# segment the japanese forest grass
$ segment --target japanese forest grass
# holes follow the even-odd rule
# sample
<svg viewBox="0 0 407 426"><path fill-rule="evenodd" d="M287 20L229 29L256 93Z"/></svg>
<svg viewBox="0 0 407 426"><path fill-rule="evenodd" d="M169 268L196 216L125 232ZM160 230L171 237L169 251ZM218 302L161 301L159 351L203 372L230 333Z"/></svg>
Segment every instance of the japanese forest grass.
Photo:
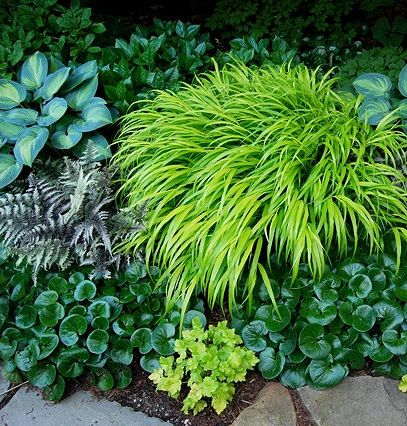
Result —
<svg viewBox="0 0 407 426"><path fill-rule="evenodd" d="M375 129L357 118L357 108L361 100L335 93L332 88L336 81L327 75L318 79L318 73L303 66L292 68L288 66L251 69L237 63L197 77L193 85L186 85L177 93L160 91L155 99L142 103L141 108L124 116L117 141L118 150L113 160L121 170L121 195L124 203L133 208L147 201L149 208L147 232L123 243L120 249L132 251L145 244L147 262L156 262L166 272L169 306L181 296L188 299L198 285L204 290L210 307L226 301L234 305L238 284L244 283L243 295L250 303L256 280L261 279L266 285L273 302L270 264L272 256L292 266L293 278L297 275L300 262L305 261L315 277L320 277L331 257L340 257L356 251L361 240L373 250L380 251L386 233L394 240L400 259L402 239L407 239L407 193L398 183L404 179L395 166L395 162L407 146L405 135L398 131L391 116L386 117ZM376 162L378 157L384 158L385 162Z"/></svg>

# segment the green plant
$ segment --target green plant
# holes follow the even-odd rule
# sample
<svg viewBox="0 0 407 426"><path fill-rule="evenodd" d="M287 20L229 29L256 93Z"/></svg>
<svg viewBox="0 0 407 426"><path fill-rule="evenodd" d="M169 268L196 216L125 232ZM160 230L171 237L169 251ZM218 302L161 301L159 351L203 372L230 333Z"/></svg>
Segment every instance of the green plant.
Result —
<svg viewBox="0 0 407 426"><path fill-rule="evenodd" d="M358 258L339 263L332 268L327 267L321 280L313 279L307 265L302 264L297 279L293 282L286 269L275 267L273 287L278 309L273 306L264 284L260 281L256 289L253 307L249 315L242 309L236 309L231 325L241 334L246 347L256 352L260 360L258 366L264 377L271 380L278 378L285 386L296 388L307 384L315 388L326 388L338 384L351 370L370 369L374 373L398 379L407 373L407 268L404 264L397 275L395 255L370 256L359 253Z"/></svg>
<svg viewBox="0 0 407 426"><path fill-rule="evenodd" d="M91 8L81 8L78 0L73 0L69 8L60 4L55 0L5 0L0 7L0 75L4 78L12 78L17 71L16 67L19 62L35 52L39 50L52 55L62 62L66 62L71 59L76 62L82 62L92 58L101 52L101 48L93 45L96 36L106 30L102 23L92 23L91 18Z"/></svg>
<svg viewBox="0 0 407 426"><path fill-rule="evenodd" d="M359 115L361 119L372 125L378 125L394 108L396 116L402 119L403 127L406 132L407 130L407 95L407 64L401 70L398 79L398 88L399 94L394 94L393 87L391 80L385 75L378 73L366 73L361 75L354 80L353 86L358 93L364 97L364 99L359 108ZM404 99L400 100L400 93Z"/></svg>
<svg viewBox="0 0 407 426"><path fill-rule="evenodd" d="M53 148L65 150L75 148L76 152L82 152L89 142L96 146L99 154L106 158L111 156L108 141L95 130L112 123L112 116L103 99L95 96L98 84L98 78L96 61L91 61L76 67L66 67L53 58L47 59L43 53L36 52L23 63L19 77L19 83L5 79L0 79L0 144L3 148L0 157L0 188L4 188L17 178L24 165L31 166L38 155L47 143Z"/></svg>
<svg viewBox="0 0 407 426"><path fill-rule="evenodd" d="M399 390L403 392L407 392L407 374L403 376L399 385L398 386Z"/></svg>
<svg viewBox="0 0 407 426"><path fill-rule="evenodd" d="M338 72L340 79L338 83L342 89L348 89L352 87L352 82L360 75L364 73L378 73L387 75L391 80L393 85L397 83L398 78L400 71L407 62L407 51L399 47L388 47L382 48L378 47L372 49L366 50L347 60L344 64L339 67Z"/></svg>
<svg viewBox="0 0 407 426"><path fill-rule="evenodd" d="M250 301L257 275L264 279L272 296L267 270L272 253L289 264L295 277L302 259L307 262L315 276L321 276L331 255L343 257L350 248L356 251L360 240L367 240L373 250L380 250L384 233L391 229L401 254L401 239L407 237L406 224L407 211L405 190L392 183L393 178L404 179L394 166L376 163L375 158L380 152L392 163L406 146L406 138L388 124L382 123L376 130L357 119L357 102L331 90L335 82L326 75L319 81L316 73L303 66L254 69L238 64L198 77L195 85L188 86L176 93L160 92L156 98L123 118L121 132L116 142L119 146L113 161L121 171L121 192L130 210L143 202L148 202L147 232L125 242L120 248L130 251L145 243L146 257L166 270L168 298L170 304L182 296L186 298L198 287L202 288L211 308L218 302L222 306L226 295L230 307L234 304L238 284L245 275L243 293Z"/></svg>
<svg viewBox="0 0 407 426"><path fill-rule="evenodd" d="M163 335L163 329L173 329L173 336L178 328L180 315L177 308L164 318L165 296L163 287L157 288L155 284L159 273L158 269L150 266L148 275L146 265L136 260L110 280L89 280L85 277L91 270L82 268L76 272L40 273L36 285L30 280L31 272L22 265L17 268L12 258L7 261L2 257L0 269L0 356L3 376L13 383L19 383L27 379L35 386L43 389L48 399L58 400L63 397L66 381L88 373L93 384L102 390L108 390L115 386L123 389L132 381L132 374L129 367L134 357L133 341L139 344L141 332L135 332L141 327L148 330L154 341L150 348L141 347L141 365L150 371L157 367L160 354L173 354L174 338ZM194 318L197 310L188 315ZM200 305L196 299L196 309Z"/></svg>
<svg viewBox="0 0 407 426"><path fill-rule="evenodd" d="M91 265L94 269L92 277L109 277L111 268L118 269L120 265L128 260L126 256L112 253L112 246L143 229L144 208L135 211L107 209L112 204L111 171L102 168L100 163L93 162L97 154L89 147L82 158L76 161L67 159L38 164L38 170L29 176L27 180L19 183L16 193L8 193L0 195L0 235L3 243L17 259L17 264L26 261L32 265L34 280L40 269L48 269L56 264L61 270L73 265Z"/></svg>
<svg viewBox="0 0 407 426"><path fill-rule="evenodd" d="M383 46L392 47L398 47L403 45L403 42L407 34L407 19L403 16L397 15L391 23L389 21L386 17L382 17L378 19L375 23L372 28L372 34L374 39L380 42Z"/></svg>
<svg viewBox="0 0 407 426"><path fill-rule="evenodd" d="M211 324L206 332L198 318L192 321L192 330L183 331L181 340L175 340L175 350L178 356L175 360L173 356L160 358L160 367L148 377L157 385L157 389L168 392L171 397L178 398L181 391L184 376L188 376L188 384L190 390L184 401L182 411L187 414L190 409L196 414L208 406L204 398L210 398L212 407L219 415L233 398L234 392L234 382L244 381L247 370L252 368L258 361L253 352L245 348L237 346L242 343L241 338L235 334L234 330L228 329L226 321L220 322L216 327Z"/></svg>

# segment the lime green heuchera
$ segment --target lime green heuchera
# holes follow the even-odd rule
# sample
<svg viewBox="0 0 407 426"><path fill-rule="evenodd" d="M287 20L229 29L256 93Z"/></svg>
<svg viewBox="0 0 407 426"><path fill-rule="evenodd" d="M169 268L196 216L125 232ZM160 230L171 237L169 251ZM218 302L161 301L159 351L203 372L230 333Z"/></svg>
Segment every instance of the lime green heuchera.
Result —
<svg viewBox="0 0 407 426"><path fill-rule="evenodd" d="M184 401L183 412L187 413L192 409L195 415L208 405L204 398L211 398L212 407L219 414L223 411L234 396L234 382L244 381L248 369L252 369L258 361L253 351L241 346L242 341L233 329L228 329L226 321L221 322L216 326L210 325L208 331L204 330L199 318L193 318L192 329L183 331L181 339L175 341L175 352L179 355L176 359L172 356L160 358L160 368L154 371L149 377L157 386L158 390L166 391L170 396L177 398L181 392L183 375L189 375L188 384L190 391Z"/></svg>
<svg viewBox="0 0 407 426"><path fill-rule="evenodd" d="M398 386L398 389L402 392L407 392L407 374L403 376L402 375L401 381Z"/></svg>

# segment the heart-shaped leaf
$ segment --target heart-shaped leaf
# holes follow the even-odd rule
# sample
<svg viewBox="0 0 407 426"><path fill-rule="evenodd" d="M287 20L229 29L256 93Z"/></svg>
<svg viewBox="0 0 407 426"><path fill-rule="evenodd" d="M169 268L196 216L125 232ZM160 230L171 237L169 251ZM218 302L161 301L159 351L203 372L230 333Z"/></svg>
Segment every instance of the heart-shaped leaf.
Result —
<svg viewBox="0 0 407 426"><path fill-rule="evenodd" d="M160 368L160 364L159 360L160 356L153 352L151 352L147 354L142 356L140 360L140 364L143 369L144 370L150 373L159 368Z"/></svg>
<svg viewBox="0 0 407 426"><path fill-rule="evenodd" d="M19 136L19 139L16 144L14 148L14 155L17 161L20 163L27 165L31 167L33 162L37 156L44 146L48 138L49 134L48 129L42 127L36 126L25 129Z"/></svg>
<svg viewBox="0 0 407 426"><path fill-rule="evenodd" d="M57 347L59 343L59 337L55 334L51 333L42 335L38 337L38 344L40 349L40 353L38 356L38 360L41 360L47 358Z"/></svg>
<svg viewBox="0 0 407 426"><path fill-rule="evenodd" d="M401 307L398 303L389 301L383 301L376 303L373 307L376 313L377 319L380 324L380 327L382 331L389 329L393 329L404 321L404 315L403 311Z"/></svg>
<svg viewBox="0 0 407 426"><path fill-rule="evenodd" d="M62 98L56 97L51 100L43 106L42 111L42 115L37 119L37 123L41 126L47 127L61 119L64 115L68 108L66 100Z"/></svg>
<svg viewBox="0 0 407 426"><path fill-rule="evenodd" d="M23 306L19 306L16 310L15 322L17 326L18 327L22 329L27 329L33 326L35 323L37 316L37 312L36 310L33 306L27 305Z"/></svg>
<svg viewBox="0 0 407 426"><path fill-rule="evenodd" d="M48 291L43 291L36 299L34 303L34 305L37 309L41 309L49 305L54 304L57 302L59 296L57 292L50 290L46 290Z"/></svg>
<svg viewBox="0 0 407 426"><path fill-rule="evenodd" d="M109 371L105 369L101 369L101 371L98 371L96 379L96 385L99 389L103 391L107 391L113 388L114 384L114 380L113 376L110 371Z"/></svg>
<svg viewBox="0 0 407 426"><path fill-rule="evenodd" d="M120 389L123 389L130 385L130 384L132 380L132 373L129 367L126 366L121 364L111 364L109 368L114 378L114 382L116 387Z"/></svg>
<svg viewBox="0 0 407 426"><path fill-rule="evenodd" d="M302 352L307 356L312 359L323 359L330 353L331 347L327 341L323 339L324 335L324 330L322 326L318 324L309 324L303 328L299 336L299 347Z"/></svg>
<svg viewBox="0 0 407 426"><path fill-rule="evenodd" d="M17 106L26 99L27 93L23 86L10 80L0 79L0 109L5 110L9 110Z"/></svg>
<svg viewBox="0 0 407 426"><path fill-rule="evenodd" d="M88 307L88 311L94 318L100 316L108 319L111 315L111 308L108 302L101 300L99 300L94 302Z"/></svg>
<svg viewBox="0 0 407 426"><path fill-rule="evenodd" d="M183 326L186 329L192 328L192 321L194 318L198 318L203 328L205 328L207 324L207 321L205 316L202 312L194 310L189 310L185 315Z"/></svg>
<svg viewBox="0 0 407 426"><path fill-rule="evenodd" d="M48 283L48 288L49 290L54 291L59 295L66 293L68 289L68 284L67 282L64 278L58 276L52 277Z"/></svg>
<svg viewBox="0 0 407 426"><path fill-rule="evenodd" d="M61 149L69 149L73 147L81 140L82 133L75 130L73 125L69 125L65 131L61 130L57 131L52 135L51 140L51 144L54 148Z"/></svg>
<svg viewBox="0 0 407 426"><path fill-rule="evenodd" d="M38 358L40 351L38 344L36 342L32 342L26 347L22 350L15 353L14 359L17 367L22 371L27 372L31 370L37 363Z"/></svg>
<svg viewBox="0 0 407 426"><path fill-rule="evenodd" d="M133 333L130 339L133 345L133 346L139 348L140 353L142 354L146 354L150 352L152 348L152 333L150 329L146 328L140 328Z"/></svg>
<svg viewBox="0 0 407 426"><path fill-rule="evenodd" d="M57 325L59 321L65 316L65 311L63 306L59 303L54 303L44 307L39 310L39 317L41 324L47 327L53 327Z"/></svg>
<svg viewBox="0 0 407 426"><path fill-rule="evenodd" d="M296 389L305 385L306 383L306 373L307 365L301 363L299 364L292 364L286 365L280 376L280 381L284 386Z"/></svg>
<svg viewBox="0 0 407 426"><path fill-rule="evenodd" d="M392 354L399 355L407 355L407 332L403 330L400 334L397 330L384 330L382 337L382 341L384 345Z"/></svg>
<svg viewBox="0 0 407 426"><path fill-rule="evenodd" d="M364 121L371 125L375 125L379 124L381 120L387 116L391 109L391 104L387 99L383 98L376 98L374 99L367 99L363 101L359 108L359 117Z"/></svg>
<svg viewBox="0 0 407 426"><path fill-rule="evenodd" d="M84 82L74 89L74 91L69 93L66 97L69 107L76 111L81 111L85 106L95 95L97 90L98 82L98 77L97 75Z"/></svg>
<svg viewBox="0 0 407 426"><path fill-rule="evenodd" d="M125 336L130 337L134 331L134 323L135 321L133 315L129 314L121 314L113 323L112 327L114 332L118 335L121 336Z"/></svg>
<svg viewBox="0 0 407 426"><path fill-rule="evenodd" d="M247 348L256 352L260 352L264 350L267 346L267 342L264 336L266 335L268 331L266 327L264 322L260 320L255 320L248 325L243 328L242 333L242 339L244 343Z"/></svg>
<svg viewBox="0 0 407 426"><path fill-rule="evenodd" d="M398 88L400 92L403 96L407 98L407 65L405 65L402 69L399 75L398 84Z"/></svg>
<svg viewBox="0 0 407 426"><path fill-rule="evenodd" d="M102 127L112 123L112 117L110 111L105 104L104 100L100 98L94 98L89 101L84 106L81 113L81 119L75 121L73 125L75 129L80 132L91 132L96 130Z"/></svg>
<svg viewBox="0 0 407 426"><path fill-rule="evenodd" d="M17 162L15 158L11 155L7 154L0 154L0 189L4 188L16 179L20 173L23 167L23 164Z"/></svg>
<svg viewBox="0 0 407 426"><path fill-rule="evenodd" d="M353 328L360 332L366 332L370 330L374 325L376 321L376 314L374 310L371 306L367 305L358 306L351 316L351 324Z"/></svg>
<svg viewBox="0 0 407 426"><path fill-rule="evenodd" d="M75 347L66 349L60 352L57 359L57 368L60 374L64 377L70 378L74 378L79 376L83 373L84 369L84 365L89 358L89 351L85 348L81 348Z"/></svg>
<svg viewBox="0 0 407 426"><path fill-rule="evenodd" d="M98 316L99 317L95 317L92 321L91 324L94 329L100 329L107 330L109 327L109 321L108 319L104 317Z"/></svg>
<svg viewBox="0 0 407 426"><path fill-rule="evenodd" d="M92 331L87 338L86 343L87 346L90 352L96 354L100 354L106 351L108 347L109 337L108 333L104 330L100 329L95 329L97 330Z"/></svg>
<svg viewBox="0 0 407 426"><path fill-rule="evenodd" d="M258 367L264 378L271 380L277 377L282 371L284 367L285 363L285 358L284 353L280 352L275 352L273 348L268 347L263 351L259 355L259 362Z"/></svg>
<svg viewBox="0 0 407 426"><path fill-rule="evenodd" d="M321 388L325 388L334 386L341 382L347 375L349 371L348 368L338 363L333 363L328 359L322 360L312 360L309 366L309 374L312 380L313 387Z"/></svg>
<svg viewBox="0 0 407 426"><path fill-rule="evenodd" d="M393 354L384 346L380 346L379 344L379 346L373 349L369 356L372 360L376 362L383 363L389 361L393 356Z"/></svg>
<svg viewBox="0 0 407 426"><path fill-rule="evenodd" d="M33 91L37 89L41 86L45 79L48 73L48 62L46 57L42 52L37 52L32 55L23 63L20 76L20 81L23 86L28 90Z"/></svg>
<svg viewBox="0 0 407 426"><path fill-rule="evenodd" d="M367 272L367 268L362 264L357 262L346 262L342 264L337 268L337 270L338 276L345 281L349 281L354 275L359 274L364 274Z"/></svg>
<svg viewBox="0 0 407 426"><path fill-rule="evenodd" d="M382 74L376 73L365 73L354 79L353 86L358 93L363 95L367 98L370 99L379 97L388 96L392 86L391 80L386 76Z"/></svg>
<svg viewBox="0 0 407 426"><path fill-rule="evenodd" d="M85 318L77 314L73 314L66 317L61 323L59 330L59 334L61 342L67 346L71 346L75 344L79 340L79 336L85 334L87 327L87 322Z"/></svg>
<svg viewBox="0 0 407 426"><path fill-rule="evenodd" d="M43 84L34 94L34 100L40 97L46 100L51 99L59 90L68 78L71 68L69 67L63 67L52 73L48 75L45 79Z"/></svg>
<svg viewBox="0 0 407 426"><path fill-rule="evenodd" d="M158 353L163 356L168 356L174 353L174 340L173 336L175 335L175 327L169 323L165 323L158 326L152 333L151 339L154 350Z"/></svg>
<svg viewBox="0 0 407 426"><path fill-rule="evenodd" d="M110 353L110 356L113 362L116 362L121 364L128 365L132 363L133 357L133 347L132 343L128 340L122 339L118 339L113 345L113 347ZM174 332L175 334L175 329Z"/></svg>
<svg viewBox="0 0 407 426"><path fill-rule="evenodd" d="M62 89L66 93L72 90L87 80L91 79L91 78L96 76L97 72L97 64L95 60L91 60L73 69L73 71L71 75L64 84Z"/></svg>
<svg viewBox="0 0 407 426"><path fill-rule="evenodd" d="M75 300L80 301L82 301L86 299L89 300L93 299L96 294L97 289L95 284L91 281L87 280L84 280L77 284L77 285L74 292L74 296Z"/></svg>
<svg viewBox="0 0 407 426"><path fill-rule="evenodd" d="M287 306L281 304L277 306L278 310L277 311L273 305L262 305L256 312L255 319L258 320L263 321L267 329L271 332L277 332L282 330L290 323L291 319L291 312Z"/></svg>
<svg viewBox="0 0 407 426"><path fill-rule="evenodd" d="M15 340L10 340L8 337L4 336L0 338L0 358L3 360L7 360L13 356L16 350L17 346L17 341Z"/></svg>
<svg viewBox="0 0 407 426"><path fill-rule="evenodd" d="M31 384L42 389L46 387L51 385L54 381L56 377L56 370L54 364L43 364L41 365L37 365L33 367L28 371L27 376Z"/></svg>
<svg viewBox="0 0 407 426"><path fill-rule="evenodd" d="M337 315L337 310L335 305L331 303L322 302L316 298L307 298L302 302L300 311L301 315L307 319L310 323L314 324L327 325L333 322Z"/></svg>
<svg viewBox="0 0 407 426"><path fill-rule="evenodd" d="M45 394L48 400L53 401L58 401L62 398L65 391L65 383L64 379L60 376L58 376L54 383L50 386L44 389Z"/></svg>

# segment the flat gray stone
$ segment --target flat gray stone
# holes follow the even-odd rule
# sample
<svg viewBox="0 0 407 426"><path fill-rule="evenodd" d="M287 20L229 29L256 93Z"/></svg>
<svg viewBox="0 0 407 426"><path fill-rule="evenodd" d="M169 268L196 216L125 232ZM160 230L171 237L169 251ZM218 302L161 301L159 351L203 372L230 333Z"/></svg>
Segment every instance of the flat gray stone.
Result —
<svg viewBox="0 0 407 426"><path fill-rule="evenodd" d="M2 375L0 371L0 401L2 401L5 396L4 392L9 388L10 383L2 376Z"/></svg>
<svg viewBox="0 0 407 426"><path fill-rule="evenodd" d="M128 407L123 407L118 403L105 400L96 400L89 392L81 391L76 393L66 398L59 403L55 404L43 399L40 393L26 388L21 388L5 407L0 411L0 425L15 426L56 426L107 426L114 425L121 426L125 425L148 426L152 426L169 425L158 419L149 417L141 412L136 412Z"/></svg>
<svg viewBox="0 0 407 426"><path fill-rule="evenodd" d="M278 383L268 383L259 393L256 399L252 405L242 411L232 425L235 426L296 426L296 418L295 409L289 392L285 387Z"/></svg>
<svg viewBox="0 0 407 426"><path fill-rule="evenodd" d="M349 377L334 388L318 391L306 386L297 390L304 404L308 409L317 424L321 426L347 426L351 425L364 426L407 426L407 395L397 389L398 381L381 377L360 376L356 377Z"/></svg>

